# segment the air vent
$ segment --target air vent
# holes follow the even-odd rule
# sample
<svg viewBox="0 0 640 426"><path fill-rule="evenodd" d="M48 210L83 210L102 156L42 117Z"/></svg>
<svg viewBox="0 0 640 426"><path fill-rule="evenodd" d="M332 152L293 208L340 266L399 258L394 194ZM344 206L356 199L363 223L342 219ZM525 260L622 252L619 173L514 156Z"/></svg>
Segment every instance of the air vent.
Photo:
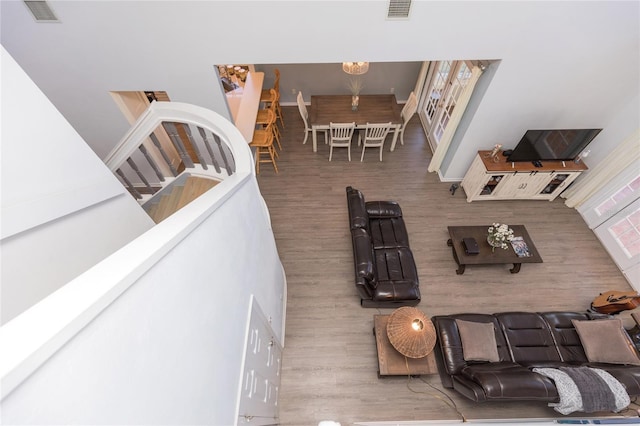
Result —
<svg viewBox="0 0 640 426"><path fill-rule="evenodd" d="M411 0L389 0L388 19L408 19L411 5Z"/></svg>
<svg viewBox="0 0 640 426"><path fill-rule="evenodd" d="M48 1L29 1L25 0L24 2L31 12L37 22L60 22L47 2Z"/></svg>

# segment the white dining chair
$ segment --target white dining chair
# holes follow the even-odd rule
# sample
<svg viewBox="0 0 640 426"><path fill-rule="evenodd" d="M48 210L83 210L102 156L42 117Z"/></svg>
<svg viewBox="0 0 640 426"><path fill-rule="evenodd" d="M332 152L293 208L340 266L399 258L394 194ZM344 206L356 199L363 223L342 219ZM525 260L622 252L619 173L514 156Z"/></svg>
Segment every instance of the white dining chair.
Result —
<svg viewBox="0 0 640 426"><path fill-rule="evenodd" d="M331 161L334 147L343 147L348 149L348 158L351 162L350 150L352 137L355 130L355 122L349 123L336 123L330 122L329 142L330 148L329 161Z"/></svg>
<svg viewBox="0 0 640 426"><path fill-rule="evenodd" d="M358 137L358 146L362 141L362 147L361 162L363 161L366 148L380 148L379 160L382 161L382 153L385 140L391 129L391 122L387 123L373 124L367 123L367 124L364 130L360 130Z"/></svg>
<svg viewBox="0 0 640 426"><path fill-rule="evenodd" d="M396 130L399 134L400 140L401 145L404 145L403 135L407 124L411 117L415 114L417 110L418 102L416 96L412 90L401 112L402 124L400 128Z"/></svg>
<svg viewBox="0 0 640 426"><path fill-rule="evenodd" d="M305 136L302 144L306 144L307 139L309 134L313 131L309 124L309 120L308 111L304 102L303 96L301 91L299 91L297 97L297 103L299 111L304 123L305 129ZM328 143L327 136L327 130L318 130L315 132L320 132L324 133L325 143L326 144Z"/></svg>

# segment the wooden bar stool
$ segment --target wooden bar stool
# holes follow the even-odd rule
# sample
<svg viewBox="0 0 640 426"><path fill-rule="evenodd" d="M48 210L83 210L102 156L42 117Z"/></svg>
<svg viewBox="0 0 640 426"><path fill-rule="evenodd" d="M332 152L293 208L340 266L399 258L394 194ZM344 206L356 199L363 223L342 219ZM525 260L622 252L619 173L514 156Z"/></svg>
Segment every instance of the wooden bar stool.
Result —
<svg viewBox="0 0 640 426"><path fill-rule="evenodd" d="M276 163L275 158L277 154L273 145L274 137L274 133L272 128L275 124L276 117L272 110L268 110L269 122L264 129L256 129L254 132L253 139L249 145L256 148L255 156L256 162L256 171L259 175L260 163L272 163L276 173L278 173L278 169ZM263 155L268 155L267 159L262 158Z"/></svg>
<svg viewBox="0 0 640 426"><path fill-rule="evenodd" d="M275 108L276 116L283 128L285 127L283 121L281 107L279 103L280 91L279 92L280 73L278 68L274 69L275 78L274 85L272 89L263 89L261 93L260 102L264 103L268 106L275 102ZM274 96L271 90L275 90L276 96Z"/></svg>
<svg viewBox="0 0 640 426"><path fill-rule="evenodd" d="M269 124L270 110L277 118L276 107L276 103L272 102L268 107L263 109L259 109L257 115L256 120L256 124L265 128ZM274 135L276 141L280 150L283 149L280 142L280 131L277 125L273 125L272 128ZM276 98L279 98L279 96L275 90L276 89L269 89Z"/></svg>

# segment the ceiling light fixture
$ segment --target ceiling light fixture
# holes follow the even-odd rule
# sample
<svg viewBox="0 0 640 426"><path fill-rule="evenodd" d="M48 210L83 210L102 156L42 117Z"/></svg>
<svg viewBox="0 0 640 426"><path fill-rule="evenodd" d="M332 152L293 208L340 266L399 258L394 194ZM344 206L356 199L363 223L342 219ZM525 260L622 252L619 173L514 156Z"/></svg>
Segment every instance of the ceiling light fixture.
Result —
<svg viewBox="0 0 640 426"><path fill-rule="evenodd" d="M345 73L353 75L359 75L363 74L367 72L369 68L369 62L342 62L342 68Z"/></svg>

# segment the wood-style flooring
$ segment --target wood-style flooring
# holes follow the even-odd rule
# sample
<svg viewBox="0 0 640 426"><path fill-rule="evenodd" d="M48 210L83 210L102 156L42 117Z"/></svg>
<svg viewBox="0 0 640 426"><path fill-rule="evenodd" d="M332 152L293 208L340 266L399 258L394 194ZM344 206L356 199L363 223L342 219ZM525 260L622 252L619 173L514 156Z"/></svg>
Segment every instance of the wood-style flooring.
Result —
<svg viewBox="0 0 640 426"><path fill-rule="evenodd" d="M428 315L467 312L586 310L594 297L607 290L631 291L631 287L576 210L566 207L560 197L554 201L491 201L467 203L462 189L450 195L451 182L441 182L436 174L426 172L432 154L416 115L405 132L405 143L389 153L389 138L383 156L383 162L379 162L377 150L368 150L363 162L359 162L360 150L354 142L351 162L347 162L347 149L334 149L333 160L328 162L329 148L319 136L318 152L313 154L311 139L303 146L304 128L296 107L286 106L284 110L283 148L277 161L279 172L264 166L258 176L259 186L269 208L278 250L286 273L288 288L286 327L279 406L280 425L317 425L320 420L335 420L346 426L358 421L441 420L460 420L460 415L446 403L442 390L452 398L460 412L468 419L563 417L541 402L492 403L476 404L442 387L438 375L419 378L395 377L378 378L375 343L372 331L374 314L392 311L361 308L355 287L351 240L348 226L345 187L350 185L363 191L366 200L397 200L402 207L419 275L422 300L418 307ZM544 260L543 264L524 264L519 274L508 273L509 266L469 266L463 276L455 274L456 265L447 243L447 225L486 225L495 221L526 226ZM633 324L628 311L621 316L629 328Z"/></svg>

